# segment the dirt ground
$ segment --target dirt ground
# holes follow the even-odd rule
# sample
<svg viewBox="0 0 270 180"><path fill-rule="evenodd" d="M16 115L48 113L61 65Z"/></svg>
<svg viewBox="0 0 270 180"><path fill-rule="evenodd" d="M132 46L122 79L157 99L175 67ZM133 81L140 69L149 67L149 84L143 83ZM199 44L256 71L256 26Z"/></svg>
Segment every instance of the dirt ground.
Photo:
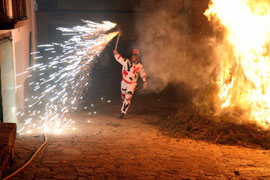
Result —
<svg viewBox="0 0 270 180"><path fill-rule="evenodd" d="M104 179L159 179L212 180L230 180L237 179L241 180L270 179L270 151L233 146L219 145L189 139L175 138L164 135L155 125L151 125L147 122L159 117L153 114L144 115L131 110L130 114L124 119L118 119L119 106L113 105L103 111L98 111L95 116L91 116L86 112L75 113L72 116L76 122L75 126L76 130L55 135L51 134L47 135L48 139L48 143L31 164L15 176L10 179L15 180L29 180L34 179L38 180L69 179L75 180ZM24 163L38 147L43 142L43 135L30 135L26 136L18 135L16 142L15 158L13 163L12 170L14 170Z"/></svg>

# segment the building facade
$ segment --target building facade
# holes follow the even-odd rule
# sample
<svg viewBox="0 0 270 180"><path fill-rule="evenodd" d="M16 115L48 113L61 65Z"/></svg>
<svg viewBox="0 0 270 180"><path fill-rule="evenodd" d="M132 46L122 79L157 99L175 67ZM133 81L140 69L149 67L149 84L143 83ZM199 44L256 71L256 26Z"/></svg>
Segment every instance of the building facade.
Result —
<svg viewBox="0 0 270 180"><path fill-rule="evenodd" d="M32 0L0 0L0 49L1 83L1 88L2 122L8 122L17 123L16 113L24 109L24 83L28 75L27 73L20 75L18 75L26 71L29 66L34 63L30 56L30 52L35 51L36 43L36 33L35 12L34 10L35 6L35 2Z"/></svg>

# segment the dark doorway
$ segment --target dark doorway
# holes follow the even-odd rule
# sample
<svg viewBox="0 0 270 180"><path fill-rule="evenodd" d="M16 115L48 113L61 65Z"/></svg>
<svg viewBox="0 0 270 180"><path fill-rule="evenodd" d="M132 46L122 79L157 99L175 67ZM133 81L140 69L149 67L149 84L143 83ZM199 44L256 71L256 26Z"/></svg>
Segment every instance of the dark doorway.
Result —
<svg viewBox="0 0 270 180"><path fill-rule="evenodd" d="M0 68L0 120L2 124L3 122L3 113L2 100L2 88L1 81L2 83L1 78L1 65Z"/></svg>

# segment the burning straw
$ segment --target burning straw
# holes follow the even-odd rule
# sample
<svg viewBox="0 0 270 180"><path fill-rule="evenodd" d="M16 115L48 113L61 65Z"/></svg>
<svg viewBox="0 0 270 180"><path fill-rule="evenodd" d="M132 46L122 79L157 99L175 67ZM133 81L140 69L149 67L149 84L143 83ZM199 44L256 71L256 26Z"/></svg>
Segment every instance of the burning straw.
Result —
<svg viewBox="0 0 270 180"><path fill-rule="evenodd" d="M185 136L208 140L215 143L235 144L251 146L260 146L266 149L270 148L270 132L263 127L268 127L270 114L270 69L269 65L270 59L269 49L270 45L270 7L269 0L254 1L250 0L212 0L204 16L197 20L201 23L206 17L213 22L213 30L219 30L214 36L204 37L198 40L193 38L189 26L189 20L197 18L185 12L195 12L194 7L202 7L199 1L190 1L190 7L183 13L180 1L162 1L160 8L156 8L149 14L138 16L137 26L139 37L138 43L142 51L144 65L150 76L149 85L152 91L159 92L171 84L176 84L176 88L180 85L178 94L169 95L175 97L171 104L177 104L177 96L192 100L193 106L187 106L187 102L180 102L179 112L174 115L164 113L159 124L171 134L177 136ZM189 89L189 93L185 93L182 89ZM195 31L202 32L201 28ZM200 6L193 6L193 3Z"/></svg>
<svg viewBox="0 0 270 180"><path fill-rule="evenodd" d="M220 59L216 59L220 62L220 70L217 82L219 89L219 93L218 95L221 101L221 108L231 108L239 107L246 111L249 119L254 120L261 125L267 127L270 122L270 56L269 49L270 43L269 39L270 35L270 5L268 0L255 1L249 0L212 0L208 10L204 13L208 18L214 22L214 26L222 25L225 30L224 41L217 47L217 54L219 54Z"/></svg>

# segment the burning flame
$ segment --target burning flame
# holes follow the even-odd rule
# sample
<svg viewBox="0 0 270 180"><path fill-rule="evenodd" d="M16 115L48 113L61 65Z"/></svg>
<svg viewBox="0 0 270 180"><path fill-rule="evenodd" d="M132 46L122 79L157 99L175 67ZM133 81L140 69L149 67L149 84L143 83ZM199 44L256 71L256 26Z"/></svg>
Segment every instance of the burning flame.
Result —
<svg viewBox="0 0 270 180"><path fill-rule="evenodd" d="M250 119L255 120L262 125L266 125L270 123L270 0L211 0L209 8L205 13L209 20L212 20L223 25L226 31L224 37L224 41L227 46L223 46L223 52L218 55L224 59L220 59L220 67L221 71L218 78L217 83L220 88L219 97L222 103L222 108L235 106L240 107L250 113ZM225 58L223 56L225 52Z"/></svg>

